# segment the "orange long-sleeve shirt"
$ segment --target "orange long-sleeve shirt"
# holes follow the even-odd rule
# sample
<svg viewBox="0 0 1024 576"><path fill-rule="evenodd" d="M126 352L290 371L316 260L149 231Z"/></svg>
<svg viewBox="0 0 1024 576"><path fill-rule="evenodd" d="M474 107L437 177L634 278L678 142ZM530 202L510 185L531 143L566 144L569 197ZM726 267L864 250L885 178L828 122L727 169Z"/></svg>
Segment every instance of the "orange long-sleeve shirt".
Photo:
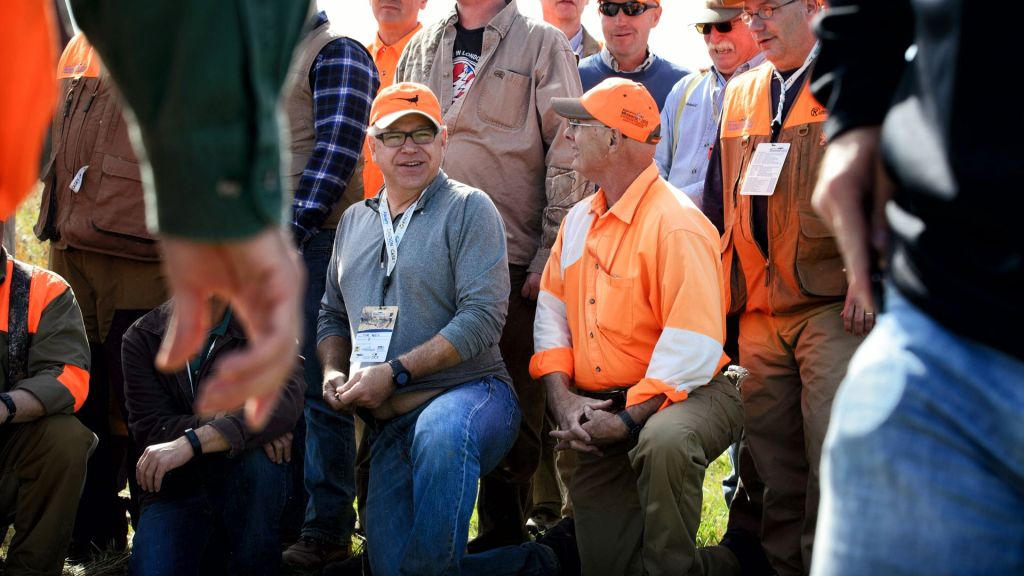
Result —
<svg viewBox="0 0 1024 576"><path fill-rule="evenodd" d="M535 325L535 350L530 369L534 378L559 371L570 375L579 389L595 391L627 388L627 406L638 404L664 393L668 404L684 400L690 391L707 383L729 361L723 350L725 319L718 231L685 195L660 178L653 162L609 210L603 190L576 205L564 220L543 275Z"/></svg>

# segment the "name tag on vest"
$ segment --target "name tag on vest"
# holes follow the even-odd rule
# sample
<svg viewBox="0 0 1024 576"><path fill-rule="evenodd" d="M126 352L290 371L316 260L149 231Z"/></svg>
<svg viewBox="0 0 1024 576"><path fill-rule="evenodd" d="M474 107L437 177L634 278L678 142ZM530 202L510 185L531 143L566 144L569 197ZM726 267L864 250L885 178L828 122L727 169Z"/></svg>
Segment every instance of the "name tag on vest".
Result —
<svg viewBox="0 0 1024 576"><path fill-rule="evenodd" d="M790 143L762 143L757 146L747 171L740 191L741 195L754 196L771 196L774 192L790 148Z"/></svg>

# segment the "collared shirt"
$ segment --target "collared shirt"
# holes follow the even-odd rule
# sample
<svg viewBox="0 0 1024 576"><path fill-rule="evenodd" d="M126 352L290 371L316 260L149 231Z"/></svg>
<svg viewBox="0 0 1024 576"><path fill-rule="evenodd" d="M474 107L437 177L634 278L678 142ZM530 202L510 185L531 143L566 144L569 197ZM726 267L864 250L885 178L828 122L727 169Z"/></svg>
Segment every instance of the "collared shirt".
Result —
<svg viewBox="0 0 1024 576"><path fill-rule="evenodd" d="M310 83L313 93L314 123L316 142L313 151L300 179L294 196L292 228L299 246L303 246L316 233L336 202L340 199L361 154L366 126L361 120L367 118L378 84L375 67L364 49L353 40L341 38L328 44L321 50L310 71ZM315 26L319 26L326 22L326 16L322 11Z"/></svg>
<svg viewBox="0 0 1024 576"><path fill-rule="evenodd" d="M611 53L609 49L605 46L600 51L600 57L604 63L616 73L638 73L646 70L651 67L655 60L654 54L649 50L647 50L645 60L638 66L631 70L625 70L621 69L616 59Z"/></svg>
<svg viewBox="0 0 1024 576"><path fill-rule="evenodd" d="M378 33L369 47L370 53L377 68L380 79L380 90L390 86L394 81L394 74L403 51L413 36L423 27L418 21L414 29L391 45L385 44Z"/></svg>
<svg viewBox="0 0 1024 576"><path fill-rule="evenodd" d="M418 21L416 27L406 35L391 45L385 44L378 34L369 47L370 53L377 68L380 80L380 90L393 84L395 71L402 53L413 36L423 27ZM378 166L373 162L368 143L364 142L363 155L364 162L363 175L363 189L365 197L369 198L375 196L384 184L382 175Z"/></svg>
<svg viewBox="0 0 1024 576"><path fill-rule="evenodd" d="M579 30L573 37L569 39L571 48L577 57L581 57L582 50L583 48L584 30L582 26L580 26Z"/></svg>
<svg viewBox="0 0 1024 576"><path fill-rule="evenodd" d="M493 200L506 223L509 263L541 273L562 217L585 193L587 183L573 176L571 144L564 137L565 122L550 105L552 97L579 97L582 93L576 59L563 33L550 26L540 26L519 13L516 0L512 0L485 26L483 48L474 83L462 97L455 100L452 80L453 54L458 14L454 6L445 19L429 25L407 45L396 73L396 81L416 81L428 85L438 97L450 137L443 168L454 179L485 191Z"/></svg>
<svg viewBox="0 0 1024 576"><path fill-rule="evenodd" d="M627 405L636 405L664 393L668 403L683 401L692 390L707 383L729 361L722 348L725 332L721 263L718 233L690 200L660 177L652 161L611 208L607 207L603 190L574 207L566 217L543 275L534 331L536 353L531 360L531 374L535 379L558 371L570 375L579 389L595 391L628 388Z"/></svg>
<svg viewBox="0 0 1024 576"><path fill-rule="evenodd" d="M697 206L701 206L705 179L711 152L716 140L727 80L713 67L706 72L690 74L677 83L668 96L661 112L662 139L657 148L655 160L662 176L686 194ZM739 75L764 61L764 54L760 53L738 67L733 76ZM688 91L689 95L684 103L683 98Z"/></svg>

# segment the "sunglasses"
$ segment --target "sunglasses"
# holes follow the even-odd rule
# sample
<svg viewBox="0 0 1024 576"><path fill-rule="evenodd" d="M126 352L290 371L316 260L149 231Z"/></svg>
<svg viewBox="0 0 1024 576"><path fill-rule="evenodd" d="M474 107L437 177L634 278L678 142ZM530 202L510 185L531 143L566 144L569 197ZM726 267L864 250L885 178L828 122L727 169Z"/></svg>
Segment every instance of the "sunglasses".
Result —
<svg viewBox="0 0 1024 576"><path fill-rule="evenodd" d="M381 141L386 148L397 148L403 146L410 137L415 144L424 145L432 143L436 139L437 131L433 128L422 128L410 132L396 131L386 131L374 136Z"/></svg>
<svg viewBox="0 0 1024 576"><path fill-rule="evenodd" d="M614 17L618 14L620 10L627 16L633 17L641 14L650 9L658 8L658 4L649 4L636 1L630 1L625 3L602 2L598 4L598 9L601 14L610 17Z"/></svg>
<svg viewBox="0 0 1024 576"><path fill-rule="evenodd" d="M731 22L720 22L718 23L701 23L695 24L695 27L698 32L703 35L709 35L713 28L720 33L725 34L731 32L733 28Z"/></svg>

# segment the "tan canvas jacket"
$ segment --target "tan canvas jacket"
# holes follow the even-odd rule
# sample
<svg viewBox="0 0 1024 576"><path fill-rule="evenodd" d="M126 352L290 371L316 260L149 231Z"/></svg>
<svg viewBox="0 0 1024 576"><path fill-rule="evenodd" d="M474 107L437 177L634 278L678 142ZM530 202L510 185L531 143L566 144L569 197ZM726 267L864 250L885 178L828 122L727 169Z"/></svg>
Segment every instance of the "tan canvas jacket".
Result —
<svg viewBox="0 0 1024 576"><path fill-rule="evenodd" d="M551 97L579 97L582 91L574 54L562 32L544 23L521 16L513 0L486 26L481 54L473 84L459 101L453 102L453 53L458 15L454 8L447 18L422 29L408 44L397 67L395 82L414 81L428 85L439 98L449 133L449 147L442 167L450 177L486 192L493 200L506 224L509 264L527 266L531 272L542 273L561 221L568 209L589 192L589 186L570 169L573 155L563 134L566 124L550 106Z"/></svg>

